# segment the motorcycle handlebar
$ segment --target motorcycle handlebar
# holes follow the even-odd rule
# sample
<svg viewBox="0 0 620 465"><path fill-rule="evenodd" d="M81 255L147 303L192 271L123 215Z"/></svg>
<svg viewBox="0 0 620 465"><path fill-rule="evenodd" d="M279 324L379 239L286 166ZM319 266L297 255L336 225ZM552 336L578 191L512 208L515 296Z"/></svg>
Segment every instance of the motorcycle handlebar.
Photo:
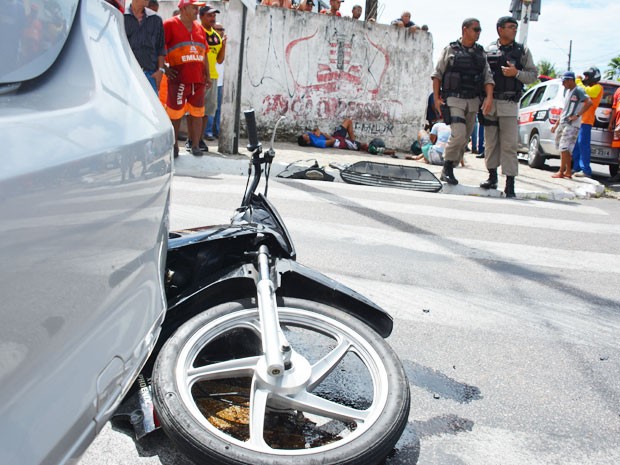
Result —
<svg viewBox="0 0 620 465"><path fill-rule="evenodd" d="M247 147L249 151L253 151L257 149L260 145L258 138L256 122L254 109L251 109L244 112L248 137L248 142L249 142Z"/></svg>

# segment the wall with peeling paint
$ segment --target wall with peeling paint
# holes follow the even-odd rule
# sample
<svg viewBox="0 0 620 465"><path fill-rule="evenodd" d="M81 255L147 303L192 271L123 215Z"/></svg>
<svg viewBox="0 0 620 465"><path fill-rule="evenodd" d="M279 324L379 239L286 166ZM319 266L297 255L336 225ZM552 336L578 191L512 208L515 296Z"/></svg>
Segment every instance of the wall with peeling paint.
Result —
<svg viewBox="0 0 620 465"><path fill-rule="evenodd" d="M382 137L389 146L408 149L420 128L424 125L427 97L432 90L430 75L432 71L432 38L430 34L420 31L414 34L389 26L276 8L258 7L254 16L249 16L245 50L242 95L242 108L255 108L260 129L268 132L281 114L286 116L280 127L278 137L293 140L304 130L318 127L325 132L331 132L345 117L354 120L357 138L365 142L375 137Z"/></svg>

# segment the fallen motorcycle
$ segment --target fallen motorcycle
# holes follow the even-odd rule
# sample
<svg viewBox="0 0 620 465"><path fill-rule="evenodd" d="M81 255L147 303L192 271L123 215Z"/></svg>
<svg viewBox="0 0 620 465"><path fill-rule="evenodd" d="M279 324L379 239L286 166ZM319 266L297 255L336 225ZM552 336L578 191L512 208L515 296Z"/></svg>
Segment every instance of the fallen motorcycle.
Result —
<svg viewBox="0 0 620 465"><path fill-rule="evenodd" d="M197 463L235 465L310 464L380 464L393 449L407 423L410 404L409 384L398 357L384 340L392 331L393 321L385 311L361 295L324 275L298 264L292 240L277 211L267 199L269 172L274 156L273 145L277 124L269 148L264 154L257 137L254 110L245 113L251 159L245 195L230 224L197 228L170 233L166 269L168 310L151 375L153 404L162 428L179 449ZM263 171L266 179L264 193L256 193Z"/></svg>

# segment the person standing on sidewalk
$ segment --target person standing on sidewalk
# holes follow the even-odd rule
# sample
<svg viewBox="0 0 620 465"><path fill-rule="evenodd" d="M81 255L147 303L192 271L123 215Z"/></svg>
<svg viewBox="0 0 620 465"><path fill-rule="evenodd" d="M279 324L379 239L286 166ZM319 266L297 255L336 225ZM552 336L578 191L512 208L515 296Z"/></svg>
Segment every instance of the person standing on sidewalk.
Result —
<svg viewBox="0 0 620 465"><path fill-rule="evenodd" d="M620 86L615 92L613 96L612 103L612 111L609 122L608 129L612 134L612 139L611 148L620 148Z"/></svg>
<svg viewBox="0 0 620 465"><path fill-rule="evenodd" d="M591 99L586 95L584 90L576 85L575 78L575 73L571 71L566 71L562 77L562 84L566 90L565 95L564 107L561 115L555 125L551 128L551 132L556 134L556 145L561 152L560 170L551 177L556 178L572 178L571 166L572 168L571 158L572 152L575 146L581 124L581 117L588 109L592 104Z"/></svg>
<svg viewBox="0 0 620 465"><path fill-rule="evenodd" d="M215 138L219 138L220 130L221 111L223 94L224 74L225 67L223 63L216 63L215 67L216 67L218 77L217 92L217 109L211 126L211 118L208 124L206 131L209 132L209 128ZM215 23L214 30L224 39L225 27L220 23Z"/></svg>
<svg viewBox="0 0 620 465"><path fill-rule="evenodd" d="M125 31L131 48L147 79L156 93L157 93L162 78L165 72L165 50L163 20L157 14L147 7L149 0L133 0L124 13L124 19Z"/></svg>
<svg viewBox="0 0 620 465"><path fill-rule="evenodd" d="M590 165L591 151L591 131L595 121L595 114L604 93L604 89L599 83L601 76L600 70L595 67L589 67L583 74L583 79L578 78L575 83L584 89L586 94L592 101L592 106L583 114L582 121L576 144L573 151L573 175L579 177L592 177L592 170Z"/></svg>
<svg viewBox="0 0 620 465"><path fill-rule="evenodd" d="M218 100L218 73L216 64L222 64L225 58L226 44L226 36L219 33L214 29L216 22L216 16L220 11L209 5L200 8L199 12L200 20L205 32L209 49L208 57L209 69L212 85L206 92L205 97L205 112L202 124L202 133L208 141L214 140L213 127L213 121L217 110Z"/></svg>
<svg viewBox="0 0 620 465"><path fill-rule="evenodd" d="M518 104L523 92L523 85L535 82L538 72L530 51L527 47L515 41L518 25L517 21L508 15L498 19L496 27L499 38L487 47L486 51L495 84L493 95L493 104L488 115L479 118L480 122L484 127L485 133L485 164L489 174L488 179L479 185L484 189L496 189L498 185L498 178L497 169L501 164L502 172L506 177L505 192L507 199L516 197L514 184L518 171L517 151L518 147Z"/></svg>
<svg viewBox="0 0 620 465"><path fill-rule="evenodd" d="M462 158L465 146L474 127L476 114L480 108L485 116L490 111L493 101L493 91L494 83L492 75L483 47L476 43L481 33L480 22L474 18L468 18L462 22L462 37L458 40L449 44L443 51L432 75L435 110L443 117L445 123L451 125L451 136L444 151L444 164L440 179L452 185L457 185L459 181L455 178L453 168Z"/></svg>
<svg viewBox="0 0 620 465"><path fill-rule="evenodd" d="M166 72L168 80L168 88L166 104L166 110L171 120L175 134L174 156L178 156L178 138L181 120L185 113L189 111L188 124L189 137L192 141L191 153L196 156L203 155L199 145L202 140L201 136L202 120L204 113L205 90L211 87L211 82L207 57L208 47L204 30L196 19L199 6L205 6L203 2L192 0L180 0L178 4L180 14L164 21L165 40L167 52L167 61L170 65Z"/></svg>

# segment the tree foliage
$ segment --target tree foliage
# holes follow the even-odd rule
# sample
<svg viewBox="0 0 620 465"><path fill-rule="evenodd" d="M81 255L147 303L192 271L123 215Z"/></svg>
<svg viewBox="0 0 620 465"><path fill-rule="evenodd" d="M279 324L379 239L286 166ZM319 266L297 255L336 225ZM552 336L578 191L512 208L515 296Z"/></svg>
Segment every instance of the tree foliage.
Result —
<svg viewBox="0 0 620 465"><path fill-rule="evenodd" d="M557 76L557 72L555 68L555 64L549 63L551 62L544 60L542 60L538 62L537 66L539 74L539 75L543 75L548 76L552 78L556 78Z"/></svg>
<svg viewBox="0 0 620 465"><path fill-rule="evenodd" d="M614 80L620 80L620 56L614 58L607 64L608 68L603 76L607 79Z"/></svg>

